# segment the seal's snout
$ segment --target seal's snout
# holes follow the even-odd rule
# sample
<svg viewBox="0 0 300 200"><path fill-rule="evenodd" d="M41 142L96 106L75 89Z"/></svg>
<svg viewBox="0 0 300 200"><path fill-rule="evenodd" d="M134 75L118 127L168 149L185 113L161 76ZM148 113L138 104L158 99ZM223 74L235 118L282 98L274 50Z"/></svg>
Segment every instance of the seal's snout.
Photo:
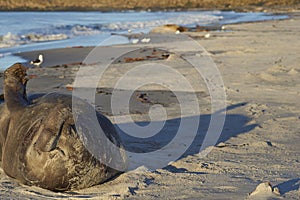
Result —
<svg viewBox="0 0 300 200"><path fill-rule="evenodd" d="M10 67L6 70L5 69L4 76L5 74L5 79L13 78L21 82L23 83L21 84L26 84L26 83L28 80L27 74L26 72L28 68L24 66L20 63L16 63Z"/></svg>

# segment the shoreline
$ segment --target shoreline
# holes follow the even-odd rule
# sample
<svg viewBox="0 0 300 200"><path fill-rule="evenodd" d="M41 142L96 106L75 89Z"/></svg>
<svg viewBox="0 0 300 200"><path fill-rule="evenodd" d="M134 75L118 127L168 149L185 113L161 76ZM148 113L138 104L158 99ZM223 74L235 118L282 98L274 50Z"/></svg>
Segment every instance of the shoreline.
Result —
<svg viewBox="0 0 300 200"><path fill-rule="evenodd" d="M99 46L69 46L71 47L54 48L38 50L30 51L25 51L12 54L19 57L20 57L28 62L22 63L30 67L29 62L35 59L40 54L47 55L46 59L42 65L46 67L55 67L71 65L76 65L81 64L89 53L95 48ZM266 23L274 21L274 22L279 21L283 21L291 19L300 15L300 9L294 12L280 13L289 16L285 19L279 19L267 20L257 21L241 22L225 24L223 26L241 25L245 24ZM132 45L128 40L128 44L117 44L99 47L105 49L105 48L124 47L129 47ZM142 38L144 37L151 36L151 33L141 33L138 37ZM207 33L211 33L213 34L219 31L204 31L197 34L203 35ZM193 32L186 31L182 34L192 35L198 32ZM126 35L119 35L125 37L130 37L130 34ZM162 34L162 37L167 36L167 34ZM135 36L140 34L132 34ZM230 29L226 31L231 31ZM160 42L159 40L155 42ZM110 34L113 35L115 34Z"/></svg>
<svg viewBox="0 0 300 200"><path fill-rule="evenodd" d="M38 51L34 51L33 49L32 54L36 53L34 54L36 55L28 55L30 54L29 52L31 51L22 51L22 50L17 53L14 53L8 52L8 54L6 55L11 56L9 55L15 56L13 55L19 56L26 55L24 56L27 61L28 61L36 59L38 55ZM293 12L286 12L280 13L279 11L276 13L272 14L272 16L280 15L284 15L289 17L291 16ZM258 21L240 22L232 22L224 25L240 24L247 23L254 23L259 21L258 19ZM72 47L72 45L65 45L65 47L58 47L50 48L50 49L59 48L66 48L66 51L69 51L69 47ZM49 48L45 47L42 47L40 51L42 52L48 50L49 50ZM80 63L80 59L78 59L73 62L70 62L71 63ZM8 48L6 49L13 48L18 49L18 46L14 46L16 47L6 47ZM2 57L6 57L5 52L5 50L6 48L3 48L4 52L3 54L4 56ZM69 62L66 63L63 63L59 62L58 65L65 64L69 64ZM29 42L29 45L32 44L36 43L34 42ZM22 49L23 44L20 44L20 49ZM52 63L50 65L52 66L57 65ZM85 48L89 46L82 46ZM263 15L269 15L267 14L260 14ZM192 27L195 29L198 27ZM13 52L16 52L16 50L13 50ZM267 20L261 20L264 21L269 21ZM16 35L19 37L22 37L18 35ZM63 41L64 41L64 39L60 40ZM25 47L26 49L26 45L25 43ZM68 37L68 36L69 35L65 36ZM270 19L273 20L275 19ZM146 33L145 36L147 35ZM61 51L60 49L58 50ZM48 65L47 63L46 66ZM25 36L27 36L26 34ZM59 39L58 41L60 41ZM68 41L67 39L66 41Z"/></svg>

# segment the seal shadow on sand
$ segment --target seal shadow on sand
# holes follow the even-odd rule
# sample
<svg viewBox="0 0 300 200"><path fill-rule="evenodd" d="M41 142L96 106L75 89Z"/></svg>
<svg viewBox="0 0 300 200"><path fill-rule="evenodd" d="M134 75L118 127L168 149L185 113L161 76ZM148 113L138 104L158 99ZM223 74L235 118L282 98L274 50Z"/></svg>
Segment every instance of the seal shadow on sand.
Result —
<svg viewBox="0 0 300 200"><path fill-rule="evenodd" d="M176 118L174 119L166 120L163 128L160 132L155 135L151 137L145 138L139 138L131 136L125 133L117 127L117 129L120 134L120 136L124 142L125 148L128 151L136 153L146 153L150 152L155 151L162 148L169 143L170 143L177 133L177 130L180 124L181 120L186 118ZM259 124L246 124L252 119L246 115L236 114L226 114L225 119L224 125L219 139L216 139L217 144L221 142L225 142L232 137L235 137L240 134L246 133L250 131L255 128ZM185 158L190 155L194 155L199 153L203 142L209 127L212 115L210 114L202 114L204 115L199 115L187 117L193 121L193 118L200 118L200 122L198 128L198 130L192 143L179 159ZM187 172L185 169L177 169L171 166L167 166L165 169L169 170L170 172L181 173ZM226 110L232 110L239 107L245 106L248 103L239 103L227 107ZM149 124L149 121L142 122L135 122L140 126L145 126ZM220 115L224 115L223 110L215 112ZM153 123L162 123L158 121Z"/></svg>

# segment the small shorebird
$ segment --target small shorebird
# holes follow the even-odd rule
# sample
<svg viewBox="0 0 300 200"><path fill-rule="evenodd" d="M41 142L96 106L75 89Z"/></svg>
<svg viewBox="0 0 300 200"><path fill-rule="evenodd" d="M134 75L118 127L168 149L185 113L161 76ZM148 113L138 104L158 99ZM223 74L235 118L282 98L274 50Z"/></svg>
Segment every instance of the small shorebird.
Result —
<svg viewBox="0 0 300 200"><path fill-rule="evenodd" d="M143 43L148 43L152 40L149 38L144 38L140 41Z"/></svg>
<svg viewBox="0 0 300 200"><path fill-rule="evenodd" d="M40 66L43 62L43 55L41 54L39 54L38 58L36 60L30 61L30 64L34 65L38 67L40 67Z"/></svg>
<svg viewBox="0 0 300 200"><path fill-rule="evenodd" d="M204 35L204 38L210 38L211 34L210 36L210 33L208 33Z"/></svg>
<svg viewBox="0 0 300 200"><path fill-rule="evenodd" d="M132 44L137 44L139 41L139 39L132 39Z"/></svg>

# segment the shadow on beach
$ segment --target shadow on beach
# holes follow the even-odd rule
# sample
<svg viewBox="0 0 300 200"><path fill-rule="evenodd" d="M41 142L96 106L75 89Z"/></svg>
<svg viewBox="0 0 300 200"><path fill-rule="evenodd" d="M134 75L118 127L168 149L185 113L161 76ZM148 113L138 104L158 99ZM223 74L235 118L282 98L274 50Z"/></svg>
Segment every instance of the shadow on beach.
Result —
<svg viewBox="0 0 300 200"><path fill-rule="evenodd" d="M167 160L170 156L172 159L172 149L175 155L176 154L183 149L186 149L178 159L181 159L190 155L201 153L201 146L202 146L208 131L210 125L212 114L205 114L201 115L181 118L170 119L165 121L162 129L156 134L150 137L144 137L142 134L141 137L134 137L118 128L119 124L117 126L119 132L124 142L126 150L129 152L144 154L142 153L152 153L159 150L164 148L171 143L174 143L171 148L171 153L169 148L168 155L159 154L161 153L155 154L160 158L164 158ZM225 142L231 138L250 131L255 128L258 124L246 124L252 119L247 116L239 114L228 114L225 116L225 120L223 128L219 138L215 138L215 143L208 146L213 146L221 142ZM200 119L198 127L197 133L192 133L188 130L184 130L184 133L178 138L176 138L176 142L173 141L176 136L178 130L181 122L185 120L197 121L196 117ZM230 110L246 105L246 103L240 103L238 104L232 105L226 108L226 110ZM180 142L184 143L186 137L190 137L192 139L192 143L188 146L184 146L186 145ZM141 127L149 125L149 121L142 122L135 123ZM224 115L224 112L217 111L217 115ZM130 123L126 124L122 124L121 123L122 127L130 126ZM158 121L150 123L155 123L159 124L164 122ZM142 163L147 163L147 161L143 160ZM207 148L207 144L203 145Z"/></svg>
<svg viewBox="0 0 300 200"><path fill-rule="evenodd" d="M278 187L281 192L282 195L284 195L289 192L291 191L295 191L299 190L300 186L300 178L295 178L279 184L276 186L274 187Z"/></svg>

